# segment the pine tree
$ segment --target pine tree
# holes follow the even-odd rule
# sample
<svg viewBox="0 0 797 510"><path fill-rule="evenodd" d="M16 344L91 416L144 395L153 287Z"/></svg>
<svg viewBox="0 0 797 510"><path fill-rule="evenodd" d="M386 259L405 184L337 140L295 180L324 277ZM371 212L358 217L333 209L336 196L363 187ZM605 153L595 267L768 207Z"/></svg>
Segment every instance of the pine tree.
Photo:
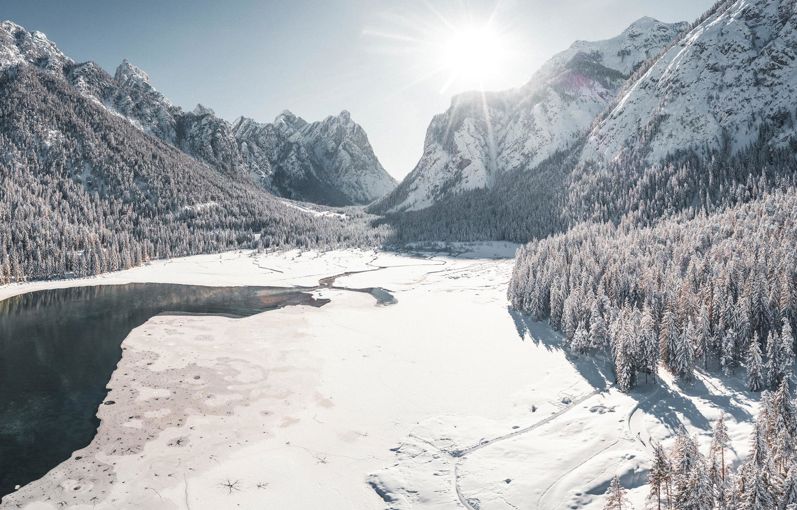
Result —
<svg viewBox="0 0 797 510"><path fill-rule="evenodd" d="M704 459L700 458L688 475L688 479L687 490L685 494L685 499L679 507L685 510L713 510L714 504L714 492L710 482L711 480L707 472Z"/></svg>
<svg viewBox="0 0 797 510"><path fill-rule="evenodd" d="M604 506L604 510L630 510L633 508L626 496L625 491L620 482L619 477L615 475L607 491L607 498L606 503Z"/></svg>
<svg viewBox="0 0 797 510"><path fill-rule="evenodd" d="M621 316L616 323L614 338L615 362L615 376L617 387L622 391L629 391L634 385L636 381L636 369L634 360L635 354L633 337L628 330L626 320Z"/></svg>
<svg viewBox="0 0 797 510"><path fill-rule="evenodd" d="M794 337L790 321L788 317L784 317L782 321L782 327L780 336L781 344L781 359L783 366L782 370L783 374L790 374L793 370L795 358L794 347Z"/></svg>
<svg viewBox="0 0 797 510"><path fill-rule="evenodd" d="M651 374L655 377L658 369L659 351L657 336L655 330L655 320L652 315L652 312L649 306L645 306L640 322L639 331L639 340L641 351L642 368L646 374Z"/></svg>
<svg viewBox="0 0 797 510"><path fill-rule="evenodd" d="M694 371L693 340L695 336L695 328L690 320L682 333L676 340L675 351L671 353L671 360L670 358L671 369L678 378L685 380L691 379Z"/></svg>
<svg viewBox="0 0 797 510"><path fill-rule="evenodd" d="M676 325L675 315L669 307L668 307L663 316L659 342L660 352L660 359L672 372L672 361L671 357L680 334Z"/></svg>
<svg viewBox="0 0 797 510"><path fill-rule="evenodd" d="M549 321L552 328L556 330L561 330L563 310L565 298L564 294L564 290L560 281L558 280L551 286L550 297L550 312Z"/></svg>
<svg viewBox="0 0 797 510"><path fill-rule="evenodd" d="M711 353L711 329L708 311L705 305L702 305L699 312L695 333L695 350L697 357L702 358L704 369L708 370L708 360Z"/></svg>
<svg viewBox="0 0 797 510"><path fill-rule="evenodd" d="M772 462L779 473L784 476L789 468L796 452L794 443L797 439L797 411L790 391L788 379L783 379L777 390L767 396L764 402L766 422L764 426L766 427L765 434L770 448Z"/></svg>
<svg viewBox="0 0 797 510"><path fill-rule="evenodd" d="M797 463L792 462L782 485L780 500L777 508L780 510L788 509L791 504L797 507Z"/></svg>
<svg viewBox="0 0 797 510"><path fill-rule="evenodd" d="M653 445L654 451L654 456L648 479L650 487L650 499L655 495L657 506L657 510L661 510L662 506L662 491L666 497L665 501L669 504L670 498L672 469L669 458L661 445L657 443Z"/></svg>
<svg viewBox="0 0 797 510"><path fill-rule="evenodd" d="M767 362L766 367L768 387L772 389L777 387L785 374L785 369L781 354L781 342L777 334L770 330L767 340Z"/></svg>
<svg viewBox="0 0 797 510"><path fill-rule="evenodd" d="M775 502L774 492L771 480L771 467L766 445L765 434L760 423L756 423L751 440L751 451L745 463L740 470L739 476L740 480L740 489L737 497L740 510L766 510L774 508Z"/></svg>
<svg viewBox="0 0 797 510"><path fill-rule="evenodd" d="M738 364L737 362L736 349L736 334L733 329L729 329L725 333L722 340L721 351L721 356L720 363L724 374L728 375L732 375L734 370Z"/></svg>
<svg viewBox="0 0 797 510"><path fill-rule="evenodd" d="M573 351L578 354L582 354L586 353L590 346L589 332L583 321L581 321L576 329L571 345Z"/></svg>
<svg viewBox="0 0 797 510"><path fill-rule="evenodd" d="M598 349L603 349L607 346L608 342L607 338L608 334L606 323L600 310L600 303L599 299L595 299L592 306L590 314L590 323L589 334L591 347Z"/></svg>
<svg viewBox="0 0 797 510"><path fill-rule="evenodd" d="M674 508L683 508L690 499L690 493L694 488L690 486L693 471L702 459L696 443L694 439L688 435L686 431L682 430L676 438L671 453L673 489L672 497L672 501Z"/></svg>
<svg viewBox="0 0 797 510"><path fill-rule="evenodd" d="M751 341L746 362L747 376L747 386L750 391L758 392L764 390L764 383L763 364L757 332Z"/></svg>
<svg viewBox="0 0 797 510"><path fill-rule="evenodd" d="M721 479L725 482L726 474L725 451L730 444L730 440L724 418L724 413L722 413L716 423L713 432L711 447L711 451L713 458L719 456L719 466Z"/></svg>

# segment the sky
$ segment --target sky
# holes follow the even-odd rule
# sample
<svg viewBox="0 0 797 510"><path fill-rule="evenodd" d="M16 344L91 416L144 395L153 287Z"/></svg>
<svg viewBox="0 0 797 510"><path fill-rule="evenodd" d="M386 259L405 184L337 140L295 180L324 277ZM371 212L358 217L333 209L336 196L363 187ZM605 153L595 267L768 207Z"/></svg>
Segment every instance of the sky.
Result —
<svg viewBox="0 0 797 510"><path fill-rule="evenodd" d="M0 19L9 19L29 29L42 31L65 53L77 61L93 60L112 73L124 57L148 73L152 84L176 104L190 110L200 102L230 122L241 115L268 123L286 108L312 122L348 109L353 119L364 127L379 159L388 172L399 180L413 169L422 153L426 129L433 116L446 110L454 94L473 89L499 90L522 86L542 63L577 39L596 40L613 37L641 16L651 16L665 22L694 20L715 2L711 0L434 0L234 0L136 0L3 0L0 6Z"/></svg>

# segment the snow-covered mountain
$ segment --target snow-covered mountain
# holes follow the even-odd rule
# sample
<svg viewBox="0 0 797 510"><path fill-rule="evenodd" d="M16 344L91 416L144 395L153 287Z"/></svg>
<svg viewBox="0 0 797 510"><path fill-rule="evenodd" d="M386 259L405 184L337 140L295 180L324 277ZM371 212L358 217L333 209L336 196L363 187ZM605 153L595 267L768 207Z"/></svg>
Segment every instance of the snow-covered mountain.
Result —
<svg viewBox="0 0 797 510"><path fill-rule="evenodd" d="M233 125L233 133L238 141L245 164L257 174L267 188L272 189L283 196L318 201L320 197L326 197L325 203L337 205L349 203L369 203L391 191L396 185L395 180L386 172L377 159L362 127L352 121L350 114L346 111L318 122L310 123L286 110L270 124L262 124L241 116Z"/></svg>
<svg viewBox="0 0 797 510"><path fill-rule="evenodd" d="M630 83L615 106L591 133L581 156L582 161L614 161L623 154L641 157L649 163L656 163L675 151L689 149L703 151L728 147L733 153L747 146L758 138L761 125L767 122L769 142L778 146L795 134L794 124L783 121L794 113L797 102L797 3L793 0L736 0L721 3L665 53L661 55L637 81Z"/></svg>
<svg viewBox="0 0 797 510"><path fill-rule="evenodd" d="M613 39L594 42L579 41L551 59L521 88L495 93L472 92L456 96L447 112L434 117L427 131L423 156L416 167L394 192L379 202L376 208L382 211L396 211L421 209L457 192L491 186L499 175L518 169L530 170L558 151L565 149L587 132L595 120L613 101L630 74L645 62L660 53L682 32L689 28L686 23L666 24L650 18L641 18Z"/></svg>
<svg viewBox="0 0 797 510"><path fill-rule="evenodd" d="M199 105L192 111L184 111L153 87L147 73L124 59L112 76L94 62L76 63L64 54L40 32L30 32L9 20L0 23L0 70L27 63L65 79L76 89L114 114L122 117L144 132L176 147L225 174L253 179L271 192L284 197L330 205L367 204L383 196L394 188L396 183L380 164L361 126L353 122L348 112L311 124L299 119L295 123L287 121L293 114L281 115L275 125L255 123L249 119L240 119L233 125L218 116L209 108Z"/></svg>

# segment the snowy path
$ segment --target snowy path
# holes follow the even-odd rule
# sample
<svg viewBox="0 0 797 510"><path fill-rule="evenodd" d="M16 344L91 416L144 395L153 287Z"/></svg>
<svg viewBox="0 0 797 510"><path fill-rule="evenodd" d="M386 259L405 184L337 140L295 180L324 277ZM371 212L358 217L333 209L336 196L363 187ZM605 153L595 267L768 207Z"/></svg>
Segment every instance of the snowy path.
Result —
<svg viewBox="0 0 797 510"><path fill-rule="evenodd" d="M584 395L578 398L565 407L549 416L529 426L495 438L481 442L478 444L464 449L451 452L451 456L458 457L454 467L454 484L458 500L462 506L470 510L477 510L463 494L460 487L459 466L465 459L467 455L500 442L508 440L528 433L553 421L587 400L605 391L596 389L592 392Z"/></svg>

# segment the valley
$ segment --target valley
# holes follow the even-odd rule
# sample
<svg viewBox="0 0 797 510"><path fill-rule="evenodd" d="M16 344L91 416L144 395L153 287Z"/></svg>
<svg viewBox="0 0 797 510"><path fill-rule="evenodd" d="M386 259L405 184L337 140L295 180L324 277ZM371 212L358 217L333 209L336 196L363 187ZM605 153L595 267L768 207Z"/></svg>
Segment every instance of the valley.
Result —
<svg viewBox="0 0 797 510"><path fill-rule="evenodd" d="M702 373L697 384L681 387L668 378L625 395L614 387L610 363L574 356L563 350L560 337L545 324L533 322L507 310L506 290L515 244L452 245L447 251L394 253L362 250L265 254L239 252L175 259L83 281L33 283L2 288L2 296L53 287L142 282L312 288L328 275L339 274L334 286L315 288L314 297L331 301L320 308L288 307L244 318L164 314L152 317L122 342L123 355L108 385L109 391L98 411L100 425L94 440L42 478L3 498L1 508L57 509L62 506L176 508L273 506L287 508L330 506L337 508L516 508L535 500L538 508L558 508L564 500L573 508L599 508L610 477L619 473L635 501L644 501L650 441L669 441L682 423L703 439L720 411L729 413L729 427L737 443L735 458L742 458L758 399L733 381ZM339 287L384 287L396 297L396 304L380 307L370 295L343 290ZM591 432L574 442L586 428Z"/></svg>
<svg viewBox="0 0 797 510"><path fill-rule="evenodd" d="M797 401L794 397L797 310L797 0L617 1L618 7L565 9L557 2L507 2L477 16L461 5L450 20L435 2L407 3L406 13L379 1L299 9L294 3L213 3L163 17L145 2L96 12L80 1L39 10L8 0L9 10L34 24L0 23L0 509L382 509L797 510ZM387 171L358 118L396 161L418 153L414 167ZM96 15L121 33L100 43L84 24ZM414 152L406 129L420 118L427 127ZM508 80L509 63L528 72L520 82ZM536 48L517 43L516 35L536 38ZM151 75L131 62L140 58L155 69ZM37 24L64 39L62 49ZM504 86L486 91L487 77ZM547 31L568 33L564 44Z"/></svg>

